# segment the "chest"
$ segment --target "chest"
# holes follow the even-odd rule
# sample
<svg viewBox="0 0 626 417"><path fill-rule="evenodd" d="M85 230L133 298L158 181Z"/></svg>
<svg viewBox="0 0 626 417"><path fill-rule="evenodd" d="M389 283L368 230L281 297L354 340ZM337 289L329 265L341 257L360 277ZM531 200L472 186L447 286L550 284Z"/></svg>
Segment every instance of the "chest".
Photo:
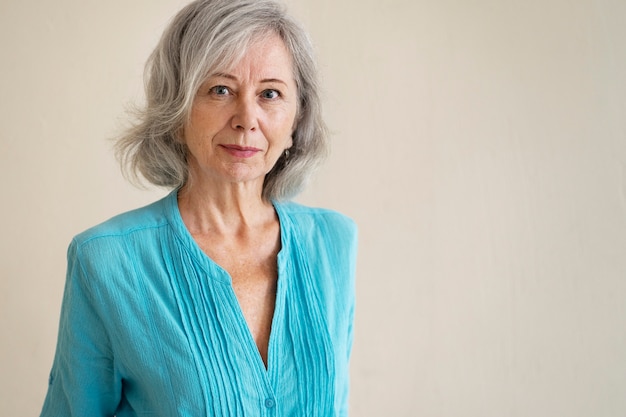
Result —
<svg viewBox="0 0 626 417"><path fill-rule="evenodd" d="M211 256L215 262L206 262L199 253L193 257L173 244L166 247L160 258L169 264L160 270L149 264L138 276L136 286L128 294L146 293L139 301L119 303L105 310L121 313L109 330L116 340L133 340L132 344L125 343L114 350L119 353L117 363L125 380L124 395L132 409L160 415L332 415L335 395L342 390L346 366L346 327L342 314L329 314L338 310L327 302L341 291L320 292L325 286L320 284L331 279L330 271L322 270L314 252L299 258L287 239L277 267L277 256L266 248L228 253L235 248ZM271 311L273 319L264 331L255 331L250 318L263 315L259 311ZM263 334L269 335L269 328L272 333L271 347L263 354ZM254 348L267 358L265 370ZM266 258L253 256L254 252L267 254ZM271 305L271 309L254 309L264 305ZM133 324L124 336L127 322ZM228 280L223 270L228 271L232 282ZM280 271L280 282L277 286L277 271ZM146 323L139 326L137 317ZM130 412L119 416L137 415ZM146 399L146 392L154 393ZM255 335L254 345L250 334Z"/></svg>
<svg viewBox="0 0 626 417"><path fill-rule="evenodd" d="M240 310L261 357L263 362L267 367L267 362L272 321L274 315L278 274L277 269L277 254L280 248L278 238L251 244L238 244L234 242L196 238L197 242L201 248L210 258L227 272L231 278L232 288L238 302Z"/></svg>

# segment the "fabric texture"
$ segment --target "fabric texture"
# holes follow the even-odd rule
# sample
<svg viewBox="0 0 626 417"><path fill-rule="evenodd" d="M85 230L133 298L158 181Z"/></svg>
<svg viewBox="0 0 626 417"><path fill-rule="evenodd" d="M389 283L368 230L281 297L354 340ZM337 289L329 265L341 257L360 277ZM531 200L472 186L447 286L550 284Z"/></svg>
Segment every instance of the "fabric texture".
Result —
<svg viewBox="0 0 626 417"><path fill-rule="evenodd" d="M75 237L69 246L67 278L61 314L58 343L41 417L160 416L316 416L347 416L348 400L348 364L352 342L356 245L356 227L350 219L334 211L307 207L290 202L274 204L280 221L282 246L278 256L278 281L275 308L269 344L268 364L265 368L238 304L228 273L202 252L186 229L178 209L175 190L165 198L146 207L120 215Z"/></svg>

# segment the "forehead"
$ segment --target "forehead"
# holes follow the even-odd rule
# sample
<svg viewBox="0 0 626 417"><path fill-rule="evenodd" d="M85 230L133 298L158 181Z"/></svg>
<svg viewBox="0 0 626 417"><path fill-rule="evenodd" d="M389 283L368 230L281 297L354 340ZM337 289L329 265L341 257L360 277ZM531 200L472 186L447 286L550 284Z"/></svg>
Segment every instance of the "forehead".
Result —
<svg viewBox="0 0 626 417"><path fill-rule="evenodd" d="M254 36L241 48L233 54L220 65L216 66L210 73L224 73L236 75L247 75L247 76L264 78L271 76L275 77L280 76L284 78L295 79L295 70L293 64L293 58L291 53L280 36L274 32L270 32L265 34Z"/></svg>

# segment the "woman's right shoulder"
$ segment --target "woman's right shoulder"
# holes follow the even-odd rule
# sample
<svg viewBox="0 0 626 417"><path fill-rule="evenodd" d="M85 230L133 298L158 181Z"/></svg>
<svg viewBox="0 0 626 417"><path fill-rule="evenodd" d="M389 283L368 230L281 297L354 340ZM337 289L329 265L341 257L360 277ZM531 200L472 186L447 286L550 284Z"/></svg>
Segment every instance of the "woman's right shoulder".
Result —
<svg viewBox="0 0 626 417"><path fill-rule="evenodd" d="M163 258L162 251L165 238L168 234L170 224L168 210L171 210L171 201L166 197L147 206L122 213L80 233L73 238L67 250L67 270L68 282L85 282L94 293L108 294L110 289L132 287L144 274L139 273L148 264L154 266L155 261Z"/></svg>
<svg viewBox="0 0 626 417"><path fill-rule="evenodd" d="M168 197L143 207L131 210L117 215L78 234L72 240L71 245L80 248L103 244L110 244L116 241L123 241L127 239L133 239L134 236L153 232L157 229L164 227L168 223L165 211L165 201Z"/></svg>

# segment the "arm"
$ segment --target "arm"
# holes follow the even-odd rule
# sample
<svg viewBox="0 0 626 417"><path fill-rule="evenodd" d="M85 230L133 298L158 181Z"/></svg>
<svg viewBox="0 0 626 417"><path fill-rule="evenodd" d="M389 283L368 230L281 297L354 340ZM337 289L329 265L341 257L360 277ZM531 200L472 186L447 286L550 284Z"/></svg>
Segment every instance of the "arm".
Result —
<svg viewBox="0 0 626 417"><path fill-rule="evenodd" d="M356 224L349 218L336 212L326 211L316 219L316 233L308 241L314 242L309 254L309 262L315 265L320 278L319 282L321 299L327 316L327 322L333 343L335 359L335 415L339 417L348 417L350 380L349 363L352 349L353 337L353 328L355 309L355 282L358 239L358 232Z"/></svg>
<svg viewBox="0 0 626 417"><path fill-rule="evenodd" d="M75 241L69 246L67 276L63 300L56 353L50 377L48 391L40 417L56 417L83 416L98 417L113 416L121 399L121 379L116 375L111 344L103 323L102 311L98 307L98 303L91 290L89 279L81 262L78 246Z"/></svg>
<svg viewBox="0 0 626 417"><path fill-rule="evenodd" d="M349 376L349 365L353 343L354 335L355 297L356 264L358 240L358 233L355 225L351 224L350 236L348 254L347 258L349 263L348 274L348 294L347 298L348 326L346 337L347 338L346 347L346 362L347 366L345 379L339 400L341 405L340 412L340 417L347 417L349 405L349 387L350 383Z"/></svg>

